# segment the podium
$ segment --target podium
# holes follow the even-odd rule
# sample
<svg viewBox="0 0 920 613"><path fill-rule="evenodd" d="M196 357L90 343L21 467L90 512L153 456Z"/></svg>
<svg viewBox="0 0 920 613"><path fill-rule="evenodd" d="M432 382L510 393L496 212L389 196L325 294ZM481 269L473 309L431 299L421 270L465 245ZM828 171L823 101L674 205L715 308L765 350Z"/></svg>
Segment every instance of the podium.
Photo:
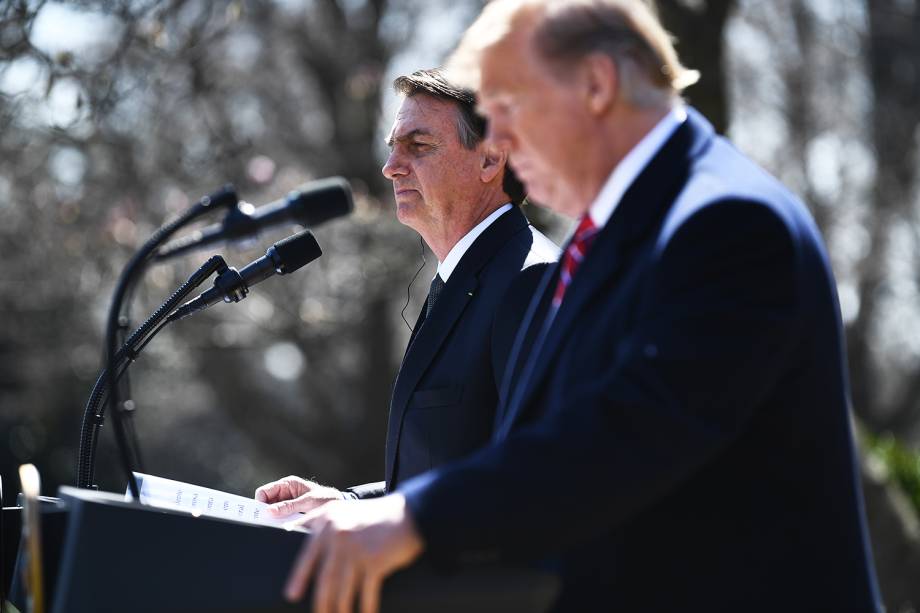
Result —
<svg viewBox="0 0 920 613"><path fill-rule="evenodd" d="M311 610L309 596L297 605L286 603L281 595L284 582L305 537L303 533L139 505L114 494L64 487L60 488L61 507L43 510L43 522L55 533L44 539L47 584L52 593L45 595L53 613L125 611L147 612L278 612ZM436 569L422 561L391 576L383 586L381 613L463 612L488 613L539 612L549 610L559 590L558 577L541 571L499 567L476 567L447 572Z"/></svg>

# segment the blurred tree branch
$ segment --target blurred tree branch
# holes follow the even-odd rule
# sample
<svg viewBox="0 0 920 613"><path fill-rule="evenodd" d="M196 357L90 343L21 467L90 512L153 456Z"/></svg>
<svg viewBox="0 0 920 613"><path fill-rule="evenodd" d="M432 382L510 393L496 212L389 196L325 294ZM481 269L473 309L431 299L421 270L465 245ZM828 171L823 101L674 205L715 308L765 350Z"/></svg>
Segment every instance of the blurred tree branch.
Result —
<svg viewBox="0 0 920 613"><path fill-rule="evenodd" d="M326 479L353 479L380 470L388 395L404 331L396 313L416 255L399 243L412 238L379 203L389 190L380 174L374 147L385 67L408 40L383 22L410 31L423 4L412 0L296 3L184 0L156 2L82 0L67 5L69 10L105 17L106 33L90 51L48 53L32 44L32 29L46 2L6 2L0 10L0 78L14 68L31 70L35 79L15 95L0 94L0 212L4 217L0 254L16 276L2 275L0 351L0 404L34 408L35 425L76 421L96 367L99 325L109 287L132 248L166 218L188 203L187 192L206 192L232 179L244 197L273 199L309 178L340 173L356 185L361 217L318 233L326 253L307 291L302 283L258 289L292 306L261 341L214 341L224 326L220 316L185 327L182 337L160 338L148 359L159 364L135 367L136 397L141 407L163 403L176 411L176 398L198 385L235 392L220 397L212 426L229 419L258 449L251 466L308 463L303 472L324 472ZM305 371L301 392L272 403L272 377L227 380L227 373L257 361L262 353L287 338L316 366ZM48 439L27 435L7 452L48 459L76 443L77 424ZM188 260L154 269L138 294L138 312L160 301L178 271L191 265ZM48 483L71 482L69 453L64 452ZM171 390L150 388L158 369L183 381ZM72 94L64 123L49 118L51 104ZM48 372L26 366L60 350L66 354ZM302 314L306 301L328 313L318 324ZM249 483L254 474L211 473L211 478ZM197 346L207 367L188 369L189 350ZM6 412L1 424L20 423L25 413L20 408ZM100 453L101 485L111 487L118 476L107 473ZM168 423L187 418L169 408L156 414ZM170 465L162 453L147 454L152 467ZM143 440L159 446L153 433L140 427ZM48 381L58 393L53 398L41 393ZM218 448L219 440L190 436ZM258 255L258 250L232 256L241 259ZM300 448L280 444L284 441L300 440ZM28 283L34 298L22 296Z"/></svg>
<svg viewBox="0 0 920 613"><path fill-rule="evenodd" d="M848 336L854 405L858 414L877 432L889 429L903 432L904 426L916 424L915 418L920 411L917 381L920 377L920 364L903 379L890 406L880 406L878 366L873 351L873 342L877 337L878 311L880 300L884 295L892 230L901 223L913 223L916 218L914 196L918 178L918 148L916 136L920 120L920 21L920 6L889 0L878 0L867 4L869 20L868 45L869 75L874 95L871 120L873 147L877 162L877 173L872 196L873 214L868 218L869 250L860 264L859 314L848 330Z"/></svg>
<svg viewBox="0 0 920 613"><path fill-rule="evenodd" d="M707 0L699 2L688 2L684 0L658 0L657 5L662 21L677 40L677 49L685 66L701 71L702 84L689 88L688 98L713 124L718 132L724 134L730 121L725 80L725 29L729 16L735 6L735 0Z"/></svg>

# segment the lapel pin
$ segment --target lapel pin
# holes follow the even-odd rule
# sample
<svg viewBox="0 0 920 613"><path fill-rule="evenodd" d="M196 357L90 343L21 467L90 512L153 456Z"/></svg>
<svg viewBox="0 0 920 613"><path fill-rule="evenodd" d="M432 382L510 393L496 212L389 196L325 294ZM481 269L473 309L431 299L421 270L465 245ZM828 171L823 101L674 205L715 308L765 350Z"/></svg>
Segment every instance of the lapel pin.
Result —
<svg viewBox="0 0 920 613"><path fill-rule="evenodd" d="M473 292L468 292L468 296L472 297L473 296Z"/></svg>

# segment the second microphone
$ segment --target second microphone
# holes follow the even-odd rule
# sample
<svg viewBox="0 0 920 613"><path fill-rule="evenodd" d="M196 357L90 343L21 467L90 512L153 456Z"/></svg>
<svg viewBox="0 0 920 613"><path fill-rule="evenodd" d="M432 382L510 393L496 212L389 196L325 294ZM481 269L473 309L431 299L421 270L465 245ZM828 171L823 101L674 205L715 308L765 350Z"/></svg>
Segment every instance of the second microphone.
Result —
<svg viewBox="0 0 920 613"><path fill-rule="evenodd" d="M265 255L249 264L239 271L231 267L220 273L215 280L213 287L181 306L168 317L168 321L175 321L186 317L220 302L238 302L247 296L250 287L276 274L285 275L295 271L322 255L322 251L311 231L305 230L299 233L286 238L269 247Z"/></svg>

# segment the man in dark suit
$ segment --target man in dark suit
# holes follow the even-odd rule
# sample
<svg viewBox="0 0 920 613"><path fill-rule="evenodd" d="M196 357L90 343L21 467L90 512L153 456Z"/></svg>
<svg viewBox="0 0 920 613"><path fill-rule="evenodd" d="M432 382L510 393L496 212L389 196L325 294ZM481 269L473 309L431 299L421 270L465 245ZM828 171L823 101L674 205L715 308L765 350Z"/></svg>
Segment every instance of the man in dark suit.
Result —
<svg viewBox="0 0 920 613"><path fill-rule="evenodd" d="M316 576L315 611L326 612L359 596L364 613L376 610L382 578L425 553L435 562L493 559L530 559L558 572L564 584L557 609L569 611L880 611L867 534L850 421L842 331L835 285L819 233L802 202L713 132L707 121L680 100L680 91L698 76L681 66L667 34L642 0L499 0L489 4L465 37L451 64L471 76L494 143L509 147L511 163L534 199L580 221L559 265L548 272L529 309L513 349L493 444L405 483L394 494L364 505L330 507L304 518L312 532L289 578L287 597L299 598L308 579Z"/></svg>
<svg viewBox="0 0 920 613"><path fill-rule="evenodd" d="M394 86L404 99L388 141L391 152L382 173L393 182L399 220L419 232L440 263L428 297L414 327L394 387L390 404L384 481L349 488L343 492L293 476L260 487L255 495L279 515L309 510L331 500L378 497L390 491L406 479L463 456L487 443L493 431L499 384L518 325L547 263L558 259L558 248L529 224L519 207L524 196L523 187L507 167L505 150L484 143L485 121L475 113L473 93L450 85L437 70L425 70L395 79Z"/></svg>

